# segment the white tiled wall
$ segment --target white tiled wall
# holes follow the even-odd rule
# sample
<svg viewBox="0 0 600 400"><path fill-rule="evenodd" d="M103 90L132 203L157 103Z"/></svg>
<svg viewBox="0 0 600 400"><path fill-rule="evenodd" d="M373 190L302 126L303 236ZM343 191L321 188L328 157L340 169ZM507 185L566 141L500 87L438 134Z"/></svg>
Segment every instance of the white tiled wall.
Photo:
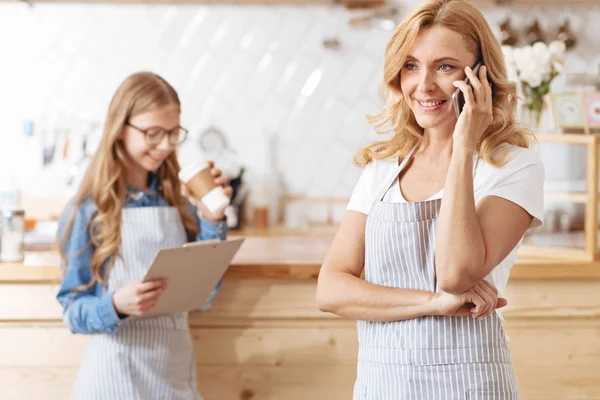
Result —
<svg viewBox="0 0 600 400"><path fill-rule="evenodd" d="M364 114L378 110L377 87L381 78L383 50L390 32L376 29L351 29L347 23L351 12L335 7L246 7L115 5L35 5L31 8L23 4L1 3L0 11L0 174L16 178L27 191L50 187L35 184L35 174L26 172L37 169L40 157L31 143L22 140L22 119L35 119L38 128L69 127L76 134L88 121L102 121L110 98L122 79L136 70L152 70L162 75L176 87L183 102L183 125L189 128L193 138L210 125L218 127L226 134L232 147L248 170L250 179L256 179L268 166L265 162L265 138L272 134L276 141L276 155L286 187L291 192L325 196L349 196L360 171L351 164L352 155L359 146L375 138L364 118ZM489 7L483 10L494 28L505 15L510 14L516 27L523 27L532 16L539 16L543 27L554 32L563 16L569 15L579 40L578 46L569 56L569 71L599 70L600 53L600 6L523 6L507 8ZM328 50L321 43L327 38L339 38L340 50ZM399 4L403 13L415 4L413 0ZM62 179L56 179L56 187L63 185ZM191 138L187 146L196 146Z"/></svg>

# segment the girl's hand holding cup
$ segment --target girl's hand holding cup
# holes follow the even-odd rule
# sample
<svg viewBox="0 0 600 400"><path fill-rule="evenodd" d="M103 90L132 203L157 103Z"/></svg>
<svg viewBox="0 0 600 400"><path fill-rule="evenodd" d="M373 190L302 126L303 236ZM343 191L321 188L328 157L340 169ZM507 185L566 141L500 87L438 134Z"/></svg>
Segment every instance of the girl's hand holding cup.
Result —
<svg viewBox="0 0 600 400"><path fill-rule="evenodd" d="M202 215L204 219L214 222L222 221L225 216L225 210L230 201L233 190L228 182L228 178L222 174L220 169L215 168L213 161L204 162L200 161L183 168L178 175L182 183L182 194L192 200Z"/></svg>

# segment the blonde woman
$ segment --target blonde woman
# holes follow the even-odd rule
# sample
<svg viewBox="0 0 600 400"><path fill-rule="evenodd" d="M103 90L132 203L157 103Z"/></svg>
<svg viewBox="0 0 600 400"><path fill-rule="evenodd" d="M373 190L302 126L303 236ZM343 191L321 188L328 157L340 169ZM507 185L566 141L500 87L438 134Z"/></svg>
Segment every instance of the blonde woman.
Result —
<svg viewBox="0 0 600 400"><path fill-rule="evenodd" d="M501 314L495 310L507 304L503 294L519 243L528 229L542 225L544 167L535 151L529 148L532 135L515 124L516 90L508 80L500 47L481 13L466 0L434 0L420 5L397 28L387 45L384 69L385 107L369 119L380 132L384 126L391 128L392 138L368 146L357 154L357 162L365 168L352 195L346 213L322 267L316 296L319 309L357 320L359 344L357 375L353 399L417 399L519 399ZM457 119L451 95L458 88L465 97L465 105ZM477 75L470 69L479 62L484 63ZM468 76L473 88L463 81ZM359 279L364 267L365 279Z"/></svg>
<svg viewBox="0 0 600 400"><path fill-rule="evenodd" d="M163 281L140 283L159 249L179 246L189 241L225 238L226 230L223 211L211 215L196 198L193 205L182 197L175 149L186 137L187 131L180 126L180 103L176 92L163 78L151 73L137 73L125 79L111 100L101 143L75 197L66 208L60 220L59 235L64 275L57 297L64 309L64 320L72 332L92 335L81 365L72 395L72 399L131 399L197 399L194 351L188 328L187 313L131 319L131 315L141 317L153 308L169 282ZM218 169L213 168L212 173L217 184L224 186L231 196L231 188Z"/></svg>

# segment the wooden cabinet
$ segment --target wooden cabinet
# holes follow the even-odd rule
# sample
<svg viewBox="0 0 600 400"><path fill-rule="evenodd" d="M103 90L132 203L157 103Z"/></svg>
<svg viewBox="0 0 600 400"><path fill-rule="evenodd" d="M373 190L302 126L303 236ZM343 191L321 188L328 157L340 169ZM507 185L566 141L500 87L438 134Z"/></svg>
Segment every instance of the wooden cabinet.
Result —
<svg viewBox="0 0 600 400"><path fill-rule="evenodd" d="M195 345L198 387L207 400L265 400L350 399L356 372L357 341L355 323L317 311L315 304L316 281L312 279L254 279L250 280L226 280L211 310L204 314L191 314L190 325ZM504 313L521 399L532 400L600 399L600 378L597 359L600 354L600 279L575 280L517 279L509 282L507 296L509 304ZM0 380L3 399L67 399L89 337L70 334L60 319L60 309L53 299L56 288L51 285L33 284L5 284L0 286Z"/></svg>
<svg viewBox="0 0 600 400"><path fill-rule="evenodd" d="M566 232L562 234L548 235L542 240L528 240L527 234L524 243L534 242L546 244L542 246L525 245L520 248L519 255L527 257L571 259L581 261L593 262L600 259L600 255L598 251L599 240L598 235L598 208L600 199L599 190L599 153L600 137L596 135L570 134L539 134L535 136L539 143L584 146L586 150L586 175L585 190L581 192L545 192L545 199L546 203L554 201L569 204L581 204L585 210L585 217L583 231Z"/></svg>

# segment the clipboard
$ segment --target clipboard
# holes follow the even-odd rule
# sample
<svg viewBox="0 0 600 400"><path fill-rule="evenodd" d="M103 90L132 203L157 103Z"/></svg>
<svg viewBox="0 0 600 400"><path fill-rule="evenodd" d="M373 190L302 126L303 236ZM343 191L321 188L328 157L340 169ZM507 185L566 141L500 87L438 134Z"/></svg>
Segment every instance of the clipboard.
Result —
<svg viewBox="0 0 600 400"><path fill-rule="evenodd" d="M222 241L218 240L204 241L188 243L181 247L160 250L143 280L144 282L156 279L167 279L168 283L167 288L158 301L155 307L144 316L153 316L178 312L184 312L199 309L204 305L209 296L225 273L235 255L243 243L243 238Z"/></svg>

